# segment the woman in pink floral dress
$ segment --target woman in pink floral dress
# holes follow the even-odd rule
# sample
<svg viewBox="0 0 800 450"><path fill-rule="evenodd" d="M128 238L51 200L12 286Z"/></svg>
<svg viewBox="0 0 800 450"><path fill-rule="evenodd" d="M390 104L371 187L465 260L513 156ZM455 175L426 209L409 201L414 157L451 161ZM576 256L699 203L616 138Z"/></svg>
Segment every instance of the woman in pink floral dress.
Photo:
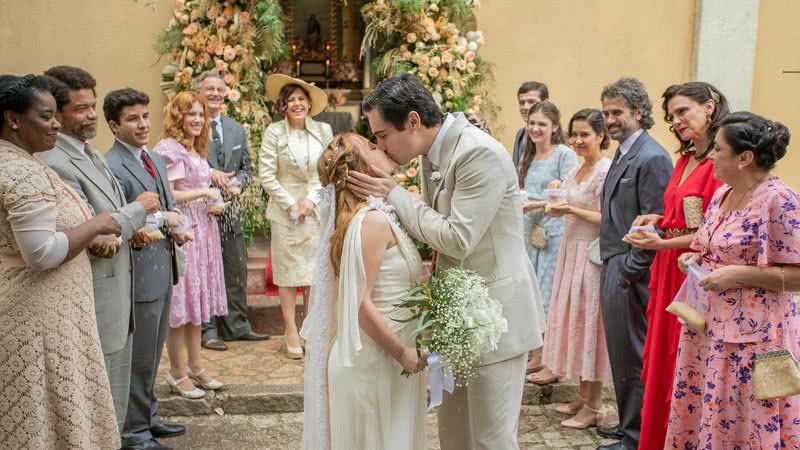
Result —
<svg viewBox="0 0 800 450"><path fill-rule="evenodd" d="M730 114L722 120L709 158L714 162L716 177L725 184L714 195L692 246L698 253L683 254L678 261L683 271L691 260L712 272L699 283L707 294L708 306L703 313L706 321L706 333L697 333L682 325L674 383L672 406L665 447L672 449L800 449L800 395L761 402L754 397L753 376L755 355L788 348L796 355L800 354L800 322L791 292L800 288L800 197L779 178L770 176L770 171L786 153L790 134L783 125L747 112Z"/></svg>
<svg viewBox="0 0 800 450"><path fill-rule="evenodd" d="M212 170L207 162L207 151L210 134L205 104L195 93L184 92L177 95L167 106L164 127L164 137L153 150L163 158L167 168L168 176L178 207L190 218L194 227L194 240L182 246L186 256L186 273L174 288L171 300L167 346L171 367L167 382L172 391L188 398L202 398L206 393L194 384L206 389L219 389L223 384L211 378L203 367L200 357L201 340L200 329L201 323L208 323L213 316L226 316L227 306L219 231L215 215L222 213L214 204L219 198L219 192L210 188Z"/></svg>

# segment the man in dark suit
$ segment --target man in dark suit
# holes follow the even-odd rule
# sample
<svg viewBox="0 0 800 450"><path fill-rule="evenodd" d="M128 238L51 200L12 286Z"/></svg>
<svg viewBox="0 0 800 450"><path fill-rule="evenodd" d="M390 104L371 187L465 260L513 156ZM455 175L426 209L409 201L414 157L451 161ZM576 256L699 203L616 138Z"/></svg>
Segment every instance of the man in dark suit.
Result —
<svg viewBox="0 0 800 450"><path fill-rule="evenodd" d="M252 177L246 132L238 122L222 114L227 88L225 82L217 72L205 72L197 81L198 94L206 100L210 120L211 140L209 145L208 162L213 169L212 176L213 181L225 194L226 199L235 200L251 181ZM216 323L203 323L202 340L203 347L214 350L226 350L227 346L223 341L240 340L266 340L268 336L255 333L249 321L246 299L247 273L247 255L242 225L238 217L229 213L219 217L224 272L229 315L215 319ZM229 182L235 177L238 182L238 186Z"/></svg>
<svg viewBox="0 0 800 450"><path fill-rule="evenodd" d="M606 337L619 415L619 426L611 428L597 427L600 436L621 439L618 443L600 447L598 449L637 449L639 440L640 416L643 388L640 378L642 369L642 355L647 327L646 312L649 296L650 267L656 252L637 249L622 240L637 216L647 214L661 214L663 210L663 195L674 168L669 155L645 130L653 126L652 105L645 89L640 81L632 78L623 78L604 88L601 99L609 136L620 144L606 178L602 195L600 241L600 248L603 265L601 283L601 299Z"/></svg>
<svg viewBox="0 0 800 450"><path fill-rule="evenodd" d="M165 238L150 243L139 233L134 237L133 270L136 329L133 338L133 346L130 395L126 422L122 432L123 449L167 449L155 439L183 434L186 430L183 425L163 423L158 415L158 405L153 390L167 332L172 287L178 280L175 243L181 239L164 231ZM167 177L166 167L159 155L148 152L149 128L148 95L133 89L121 89L109 93L105 98L103 108L106 119L116 139L106 156L110 168L117 179L125 196L130 199L146 192L157 193L164 211L174 209L175 203Z"/></svg>
<svg viewBox="0 0 800 450"><path fill-rule="evenodd" d="M515 136L513 147L513 160L515 168L519 171L519 163L522 159L524 149L527 138L527 129L528 113L531 107L538 103L549 99L549 92L546 84L536 81L529 81L522 84L517 91L519 109L523 123L523 127L518 130Z"/></svg>
<svg viewBox="0 0 800 450"><path fill-rule="evenodd" d="M57 102L56 117L62 126L54 149L39 154L40 158L58 174L83 200L92 214L109 213L122 227L122 244L114 251L97 253L94 246L89 246L93 278L96 322L110 384L118 426L124 425L129 392L132 339L135 324L131 272L132 259L128 242L137 230L144 225L146 215L159 209L158 197L149 194L125 198L103 156L88 142L96 136L97 126L95 80L89 73L77 67L58 66L48 69L45 73L49 78L51 91Z"/></svg>

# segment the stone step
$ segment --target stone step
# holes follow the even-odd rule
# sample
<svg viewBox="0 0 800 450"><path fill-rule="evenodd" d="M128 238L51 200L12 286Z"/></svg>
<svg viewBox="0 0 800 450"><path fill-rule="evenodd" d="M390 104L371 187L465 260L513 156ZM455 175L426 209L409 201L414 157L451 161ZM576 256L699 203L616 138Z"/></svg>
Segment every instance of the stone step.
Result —
<svg viewBox="0 0 800 450"><path fill-rule="evenodd" d="M159 413L163 416L187 416L217 414L253 414L299 412L303 412L303 386L298 384L294 385L227 385L220 392L209 391L206 398L197 400L189 400L170 393L166 385L159 383L154 390L159 400ZM542 386L526 383L523 396L523 405L542 405L554 403L566 403L574 401L578 394L578 385L571 383L558 383ZM604 402L614 402L613 391L606 386L603 393Z"/></svg>

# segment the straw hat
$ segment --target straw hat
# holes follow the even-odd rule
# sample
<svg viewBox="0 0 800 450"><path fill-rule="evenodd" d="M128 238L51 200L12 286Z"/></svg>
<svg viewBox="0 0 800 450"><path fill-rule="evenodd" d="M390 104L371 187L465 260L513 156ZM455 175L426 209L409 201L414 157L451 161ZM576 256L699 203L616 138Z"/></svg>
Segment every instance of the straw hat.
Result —
<svg viewBox="0 0 800 450"><path fill-rule="evenodd" d="M283 74L273 74L268 77L266 81L266 92L269 99L274 102L277 102L281 89L288 84L296 84L306 89L310 97L311 107L309 117L315 116L322 112L328 105L328 96L322 89L316 86L299 79L293 78Z"/></svg>

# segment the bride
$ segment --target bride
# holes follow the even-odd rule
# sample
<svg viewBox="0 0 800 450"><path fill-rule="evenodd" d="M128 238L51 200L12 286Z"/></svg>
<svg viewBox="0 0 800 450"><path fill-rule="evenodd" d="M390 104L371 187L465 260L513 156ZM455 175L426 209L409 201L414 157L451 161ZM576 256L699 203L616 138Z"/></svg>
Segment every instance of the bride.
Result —
<svg viewBox="0 0 800 450"><path fill-rule="evenodd" d="M383 152L355 133L347 133L336 137L319 159L318 170L323 189L319 209L323 232L314 277L309 314L300 333L307 342L304 391L304 449L310 450L420 450L425 448L426 392L423 374L403 377L401 370L416 373L424 368L424 358L419 358L414 347L414 322L404 323L399 321L410 317L408 311L395 307L399 299L418 282L421 271L421 259L413 242L400 227L392 209L376 198L364 204L348 190L346 182L350 170L366 171L372 165L391 174L398 166Z"/></svg>

